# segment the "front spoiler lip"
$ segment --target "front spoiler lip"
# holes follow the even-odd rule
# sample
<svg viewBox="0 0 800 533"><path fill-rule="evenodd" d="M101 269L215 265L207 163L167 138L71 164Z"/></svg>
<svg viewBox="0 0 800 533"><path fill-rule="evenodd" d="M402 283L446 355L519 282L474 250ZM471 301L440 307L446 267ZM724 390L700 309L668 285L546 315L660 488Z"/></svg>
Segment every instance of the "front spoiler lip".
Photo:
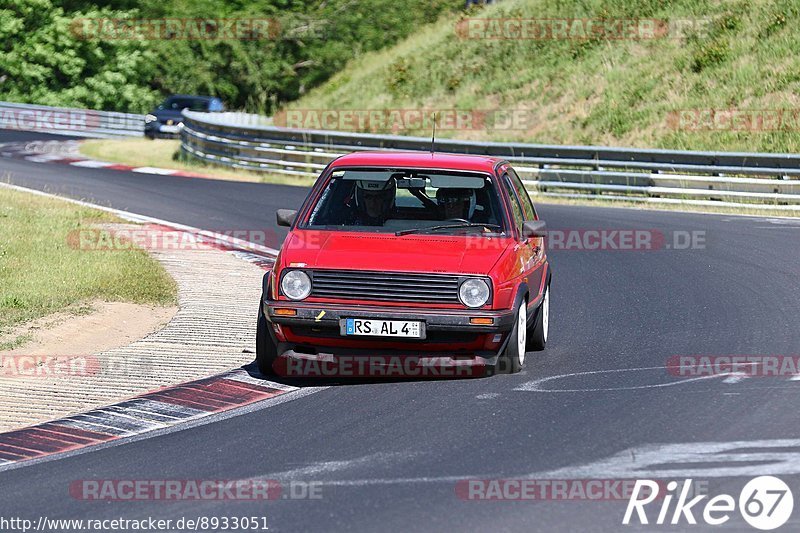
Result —
<svg viewBox="0 0 800 533"><path fill-rule="evenodd" d="M278 359L308 362L337 364L342 359L351 360L363 359L370 368L387 368L399 359L410 358L417 362L421 367L453 370L458 374L463 371L470 372L472 377L483 377L489 374L500 358L498 353L482 351L471 354L445 354L425 352L404 351L351 349L341 348L325 348L314 354L306 353L303 350L281 342L278 349L279 354ZM339 376L340 377L376 377L368 375ZM473 373L477 369L479 373Z"/></svg>
<svg viewBox="0 0 800 533"><path fill-rule="evenodd" d="M414 320L424 322L427 331L464 331L478 333L506 332L512 329L516 318L513 310L502 311L434 310L374 306L364 307L355 307L338 304L328 304L273 301L262 301L263 311L269 321L283 325L314 325L339 329L341 318L362 318L396 320ZM469 320L474 317L493 318L493 325L470 325ZM274 311L276 307L296 310L297 316L275 316Z"/></svg>

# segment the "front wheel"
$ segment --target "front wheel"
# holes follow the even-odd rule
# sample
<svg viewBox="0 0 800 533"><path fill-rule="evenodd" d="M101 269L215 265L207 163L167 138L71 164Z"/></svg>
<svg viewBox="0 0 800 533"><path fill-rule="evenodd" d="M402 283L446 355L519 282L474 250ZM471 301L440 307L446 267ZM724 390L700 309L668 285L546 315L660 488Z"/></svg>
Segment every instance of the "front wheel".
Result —
<svg viewBox="0 0 800 533"><path fill-rule="evenodd" d="M278 357L277 347L268 329L270 327L263 312L263 309L259 308L256 341L256 364L261 374L265 376L270 376L275 374L273 364Z"/></svg>
<svg viewBox="0 0 800 533"><path fill-rule="evenodd" d="M531 351L540 351L544 350L546 345L549 331L550 290L549 284L545 289L544 297L537 311L537 315L531 326L528 336L527 350Z"/></svg>
<svg viewBox="0 0 800 533"><path fill-rule="evenodd" d="M498 360L498 373L507 373L511 374L519 372L524 364L527 341L527 305L525 300L523 299L518 307L516 321L505 349Z"/></svg>

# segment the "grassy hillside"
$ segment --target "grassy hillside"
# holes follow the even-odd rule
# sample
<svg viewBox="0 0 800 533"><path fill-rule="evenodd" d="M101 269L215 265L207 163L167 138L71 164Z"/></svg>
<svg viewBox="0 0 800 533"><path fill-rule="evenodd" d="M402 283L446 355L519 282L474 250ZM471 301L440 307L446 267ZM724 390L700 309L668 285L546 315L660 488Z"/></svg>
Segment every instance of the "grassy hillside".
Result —
<svg viewBox="0 0 800 533"><path fill-rule="evenodd" d="M587 0L573 3L538 0L505 0L469 15L454 15L424 28L396 46L355 59L330 81L289 105L288 109L408 109L515 110L523 118L511 129L500 124L479 129L442 128L439 135L469 139L510 140L546 143L589 144L695 149L797 152L800 148L800 5L794 0L713 1L709 0ZM671 21L674 29L681 19L695 20L696 26L656 38L633 39L494 39L464 38L464 16L490 18L512 17L546 19L657 19ZM725 113L715 113L716 122L708 122L711 113L689 115L707 122L684 122L712 127L713 131L687 131L676 118L678 110L768 110L756 116L772 120L778 110L789 110L775 128L772 123L748 125L740 114L732 127L724 125ZM410 128L397 133L429 135L430 130Z"/></svg>

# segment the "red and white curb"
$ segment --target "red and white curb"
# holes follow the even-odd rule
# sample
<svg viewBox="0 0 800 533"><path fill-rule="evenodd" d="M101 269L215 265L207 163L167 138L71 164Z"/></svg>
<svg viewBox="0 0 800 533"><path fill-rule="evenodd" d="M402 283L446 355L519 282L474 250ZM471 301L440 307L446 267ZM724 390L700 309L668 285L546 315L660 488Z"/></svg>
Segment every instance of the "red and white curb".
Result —
<svg viewBox="0 0 800 533"><path fill-rule="evenodd" d="M64 418L9 432L0 434L0 469L9 465L91 447L173 426L246 406L294 391L299 388L252 377L246 370L238 369L223 374L153 391L119 403Z"/></svg>
<svg viewBox="0 0 800 533"><path fill-rule="evenodd" d="M67 164L73 166L87 168L99 168L147 174L166 175L183 177L206 178L212 177L205 174L179 170L144 166L135 166L96 160L84 156L79 153L78 148L80 141L69 141L12 142L0 144L0 156L14 158L39 163L48 163Z"/></svg>

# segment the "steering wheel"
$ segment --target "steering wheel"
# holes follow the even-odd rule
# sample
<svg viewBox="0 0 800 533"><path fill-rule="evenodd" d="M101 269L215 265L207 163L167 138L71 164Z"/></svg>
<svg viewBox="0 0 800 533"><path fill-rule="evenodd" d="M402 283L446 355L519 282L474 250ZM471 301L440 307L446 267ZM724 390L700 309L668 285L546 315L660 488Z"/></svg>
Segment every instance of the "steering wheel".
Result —
<svg viewBox="0 0 800 533"><path fill-rule="evenodd" d="M459 222L467 224L471 224L471 222L465 219L461 218L451 218L446 221L448 222L452 221L456 222Z"/></svg>

